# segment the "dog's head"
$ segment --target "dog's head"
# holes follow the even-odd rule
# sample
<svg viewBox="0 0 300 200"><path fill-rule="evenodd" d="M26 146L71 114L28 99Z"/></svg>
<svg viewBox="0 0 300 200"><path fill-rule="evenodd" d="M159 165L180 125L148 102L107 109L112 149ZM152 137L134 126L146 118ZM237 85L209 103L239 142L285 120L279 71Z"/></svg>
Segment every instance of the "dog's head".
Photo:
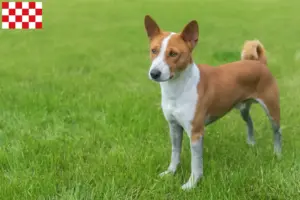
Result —
<svg viewBox="0 0 300 200"><path fill-rule="evenodd" d="M155 21L148 15L146 15L144 21L145 27L150 44L150 56L152 63L149 71L149 75L150 79L158 82L162 82L167 81L173 78L182 71L190 64L192 63L192 52L196 45L198 41L198 36L199 34L197 21L193 20L186 25L180 33L174 33L168 32L161 30Z"/></svg>

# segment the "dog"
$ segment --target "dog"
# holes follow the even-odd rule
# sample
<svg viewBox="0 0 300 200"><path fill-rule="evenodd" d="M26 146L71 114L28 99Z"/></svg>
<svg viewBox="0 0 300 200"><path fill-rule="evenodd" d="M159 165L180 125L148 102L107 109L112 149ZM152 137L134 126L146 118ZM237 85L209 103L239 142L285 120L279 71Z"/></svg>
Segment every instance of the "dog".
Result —
<svg viewBox="0 0 300 200"><path fill-rule="evenodd" d="M181 186L185 190L194 188L203 175L203 142L205 127L210 124L221 118L234 108L238 109L242 118L247 126L247 142L252 145L255 143L254 136L254 132L252 120L249 111L252 103L259 103L263 108L271 122L274 135L274 151L277 156L281 156L281 139L279 90L275 79L272 75L267 66L267 62L265 50L262 44L257 40L246 40L241 53L241 60L214 67L204 64L195 64L192 57L192 53L198 42L199 28L196 20L192 20L184 27L180 33L168 32L161 29L151 16L146 15L144 19L145 29L149 40L151 65L148 75L150 79L160 84L161 92L161 103L164 116L168 123L172 145L171 160L167 170L161 173L160 177L169 174L174 174L180 161L183 131L189 136L191 153L191 174L187 182Z"/></svg>

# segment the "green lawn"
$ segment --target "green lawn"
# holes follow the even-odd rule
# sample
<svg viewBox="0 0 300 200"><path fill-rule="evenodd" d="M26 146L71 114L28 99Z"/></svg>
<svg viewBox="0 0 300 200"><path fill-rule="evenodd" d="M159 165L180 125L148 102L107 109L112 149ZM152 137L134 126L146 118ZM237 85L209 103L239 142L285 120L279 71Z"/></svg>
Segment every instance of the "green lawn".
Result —
<svg viewBox="0 0 300 200"><path fill-rule="evenodd" d="M0 186L0 199L32 200L53 199L73 200L86 199L170 199L196 199L213 200L264 199L283 200L300 199L300 43L300 29L299 0L284 1L280 0L172 0L154 0L150 1L134 0L50 0L44 2L44 30L24 31L0 30ZM160 108L160 90L159 85L149 80L147 75L150 64L147 39L143 22L145 14L149 14L167 31L180 31L187 22L193 19L198 20L200 28L200 39L194 55L195 62L215 65L239 59L240 50L244 40L257 38L263 43L268 52L269 67L278 81L281 93L282 130L283 138L283 157L279 162L273 155L273 140L271 127L261 108L255 105L251 111L254 122L257 145L251 148L246 143L246 127L238 112L233 111L217 122L207 128L204 145L204 177L195 189L189 192L184 192L179 188L189 179L190 169L190 152L188 139L185 134L181 165L175 176L159 178L158 174L166 169L169 163L171 149L167 125Z"/></svg>

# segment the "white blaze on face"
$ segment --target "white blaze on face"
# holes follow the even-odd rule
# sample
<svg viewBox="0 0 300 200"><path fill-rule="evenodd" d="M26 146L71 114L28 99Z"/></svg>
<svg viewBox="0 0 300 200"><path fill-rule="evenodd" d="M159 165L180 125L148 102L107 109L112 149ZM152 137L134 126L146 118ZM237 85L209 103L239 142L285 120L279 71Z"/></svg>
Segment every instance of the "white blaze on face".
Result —
<svg viewBox="0 0 300 200"><path fill-rule="evenodd" d="M152 78L150 74L151 70L159 70L161 73L160 77L157 79L154 80L160 82L169 80L171 76L170 68L168 64L165 61L165 54L168 44L169 41L172 35L176 33L170 33L167 37L162 40L162 42L158 56L153 60L149 71L149 76L151 80Z"/></svg>

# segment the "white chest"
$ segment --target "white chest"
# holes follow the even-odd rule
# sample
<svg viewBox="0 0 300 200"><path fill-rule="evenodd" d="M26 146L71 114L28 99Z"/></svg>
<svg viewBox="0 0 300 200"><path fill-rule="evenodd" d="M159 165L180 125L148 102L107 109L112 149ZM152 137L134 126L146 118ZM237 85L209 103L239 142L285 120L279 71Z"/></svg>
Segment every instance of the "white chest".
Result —
<svg viewBox="0 0 300 200"><path fill-rule="evenodd" d="M191 71L192 75L185 77L181 77L182 79L177 80L173 83L165 83L161 84L162 94L162 107L165 118L169 121L175 121L179 124L189 133L191 129L191 124L195 116L196 108L199 98L197 90L197 86L200 80L199 77L199 72L196 68L195 70Z"/></svg>
<svg viewBox="0 0 300 200"><path fill-rule="evenodd" d="M179 98L174 100L168 99L163 100L162 103L162 107L165 118L169 121L175 121L183 127L186 131L190 130L192 120L194 119L196 109L197 99L197 94L193 94L188 97L183 97L183 96Z"/></svg>

